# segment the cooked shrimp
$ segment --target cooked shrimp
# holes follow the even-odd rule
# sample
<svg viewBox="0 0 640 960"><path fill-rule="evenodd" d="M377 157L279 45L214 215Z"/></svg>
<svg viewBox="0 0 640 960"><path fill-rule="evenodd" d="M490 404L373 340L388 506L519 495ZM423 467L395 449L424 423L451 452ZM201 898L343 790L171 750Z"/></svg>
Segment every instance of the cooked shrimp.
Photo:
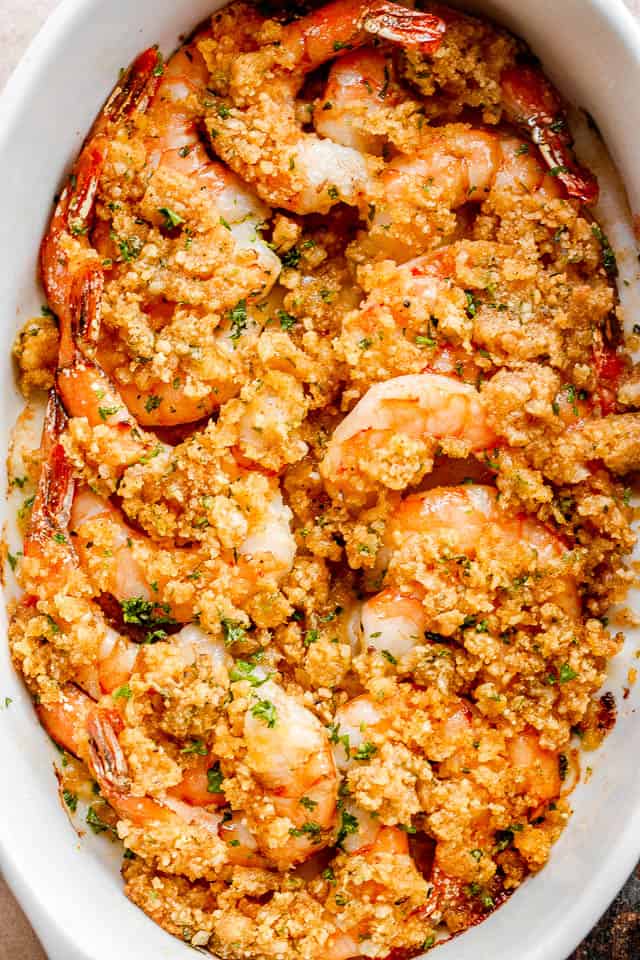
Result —
<svg viewBox="0 0 640 960"><path fill-rule="evenodd" d="M158 73L159 55L156 48L150 48L140 55L123 75L95 123L74 166L67 185L63 189L57 202L52 219L41 246L40 258L43 281L48 300L63 324L70 330L71 323L67 315L71 291L77 271L83 271L87 266L95 270L96 281L100 286L102 279L99 260L90 247L88 234L93 220L96 194L104 165L110 132L126 118L137 112L145 113L159 83Z"/></svg>
<svg viewBox="0 0 640 960"><path fill-rule="evenodd" d="M375 132L379 126L384 131L384 123L390 109L405 101L393 81L393 69L390 57L378 49L364 48L346 54L335 60L331 68L323 95L315 104L313 122L316 132L327 139L364 154L381 155L386 139L385 134Z"/></svg>
<svg viewBox="0 0 640 960"><path fill-rule="evenodd" d="M407 834L396 827L382 826L373 820L361 835L359 831L347 839L353 842L344 845L346 853L337 858L335 868L336 892L327 904L334 913L334 920L339 929L330 939L323 955L330 960L346 960L357 957L375 955L378 951L378 945L385 937L384 929L388 923L387 938L393 928L394 944L401 949L418 949L426 934L424 923L417 910L428 893L428 883L421 875L410 853ZM346 900L354 905L345 918L331 904L332 900ZM359 822L367 819L361 810L354 818ZM385 948L389 948L389 941L385 940Z"/></svg>
<svg viewBox="0 0 640 960"><path fill-rule="evenodd" d="M517 791L526 794L533 808L542 803L557 799L561 790L560 766L557 752L542 747L538 736L534 730L528 729L509 740L507 744L508 757L514 772L514 779Z"/></svg>
<svg viewBox="0 0 640 960"><path fill-rule="evenodd" d="M146 169L153 171L140 212L168 235L176 250L166 278L159 269L150 285L144 272L144 290L140 290L140 278L127 262L119 264L111 230L101 233L101 251L113 262L105 295L105 320L120 336L103 338L96 355L118 383L127 406L141 424L166 426L197 420L208 415L229 397L238 393L249 362L262 319L254 306L268 295L280 271L280 260L259 234L271 212L231 171L211 159L197 131L209 75L197 47L198 36L168 61L157 93L146 117L151 134L144 139L147 155ZM169 368L140 363L134 354L132 339L143 336L175 354ZM187 349L184 336L198 341L198 355ZM149 236L149 241L163 242L161 237ZM148 353L157 352L149 342ZM229 316L237 316L235 327Z"/></svg>
<svg viewBox="0 0 640 960"><path fill-rule="evenodd" d="M78 556L97 590L111 594L122 604L126 619L129 610L134 623L152 623L157 627L178 622L188 623L195 619L198 595L207 581L220 575L231 563L236 571L233 588L236 595L246 595L259 571L263 577L268 569L274 576L283 576L290 568L295 552L295 542L289 528L291 512L284 504L276 484L272 500L237 551L238 561L212 558L207 550L200 547L164 549L126 524L119 509L84 487L75 494L70 520ZM136 604L143 610L140 621Z"/></svg>
<svg viewBox="0 0 640 960"><path fill-rule="evenodd" d="M508 205L510 209L519 202L524 202L541 211L547 203L562 196L562 189L557 178L547 171L526 144L509 134L478 130L461 123L424 130L412 155L400 155L388 163L368 201L369 211L367 234L358 242L361 252L374 256L388 256L401 262L442 243L443 237L455 235L458 221L451 212L468 203Z"/></svg>
<svg viewBox="0 0 640 960"><path fill-rule="evenodd" d="M362 270L361 275L369 294L359 308L344 315L340 336L335 343L337 354L349 364L352 378L359 388L390 377L427 372L453 373L462 370L469 379L476 379L478 355L472 342L476 332L476 301L472 292L478 284L482 289L493 284L498 264L513 252L510 246L482 241L463 241L448 245L398 266L390 260Z"/></svg>
<svg viewBox="0 0 640 960"><path fill-rule="evenodd" d="M183 290L179 306L159 290L149 297L152 288L145 277L141 317L165 338L170 337L173 317L211 329L211 347L216 359L204 364L197 361L191 370L172 369L159 379L143 364L138 383L132 375L131 357L123 341L106 334L99 342L101 309L110 323L117 322L119 309L140 299L140 291L132 286L131 254L118 258L114 229L101 220L90 234L102 255L100 260L89 245L89 232L93 223L97 192L109 145L101 130L115 130L127 111L146 112L147 125L162 132L148 141L147 168L151 171L173 171L201 205L206 197L212 207L219 244L225 248L219 283L229 288L228 310L244 299L250 303L267 295L278 275L281 262L259 236L259 229L270 213L235 176L209 158L197 134L190 100L197 91L197 104L206 88L206 71L195 46L181 51L169 62L158 91L158 54L153 50L136 61L123 88L134 87L132 95L116 92L99 118L57 206L41 254L45 287L61 319L62 331L61 368L70 368L74 345L103 364L123 388L120 395L141 424L171 425L201 419L240 389L242 371L252 347L248 336L239 347L231 324L208 314L191 319L185 308L202 312L188 304ZM94 305L91 316L78 321L68 315L82 272L91 286ZM170 232L186 223L185 217L162 203L159 196L153 210L140 209L148 217ZM112 292L121 283L128 284L125 300L114 299ZM183 262L198 238L189 232ZM151 70L146 88L140 75L142 69ZM80 379L79 361L75 362L74 379ZM203 287L200 266L195 284ZM157 190L152 176L147 192ZM123 205L119 202L110 203L114 211ZM104 269L110 274L105 291ZM243 287L236 284L241 271ZM244 327L252 326L244 317ZM103 409L115 406L105 402Z"/></svg>
<svg viewBox="0 0 640 960"><path fill-rule="evenodd" d="M246 762L251 772L264 791L246 811L250 827L264 855L282 870L304 860L331 842L337 799L338 779L326 730L315 716L273 681L264 678L252 690L251 701L244 718L244 736L247 748ZM288 839L283 842L276 828L279 817L291 823ZM271 835L264 803L272 805L276 822Z"/></svg>
<svg viewBox="0 0 640 960"><path fill-rule="evenodd" d="M270 37L271 43L253 52L241 53L228 65L227 97L215 106L215 115L207 121L216 152L269 203L299 213L326 212L338 201L357 204L376 165L358 150L304 131L296 119L296 95L308 73L336 56L337 52L363 45L374 35L401 45L420 45L428 52L436 49L443 32L439 19L383 0L335 0L326 6L281 28L277 36ZM201 46L210 69L218 77L219 71L215 58L215 44ZM260 143L258 164L254 144L258 138Z"/></svg>
<svg viewBox="0 0 640 960"><path fill-rule="evenodd" d="M373 386L334 431L320 467L321 473L333 495L350 496L360 490L366 492L378 483L396 491L418 481L431 468L436 445L453 455L462 456L489 448L495 437L487 423L480 395L474 387L454 379L434 374L420 374L395 378ZM397 462L399 453L403 459L402 463ZM391 458L392 450L395 454L395 464Z"/></svg>
<svg viewBox="0 0 640 960"><path fill-rule="evenodd" d="M520 66L511 68L501 77L505 111L509 118L530 132L550 171L546 176L533 148L507 134L473 130L469 125L453 124L423 131L421 125L410 138L403 131L414 122L409 114L399 125L387 120L398 98L407 109L408 99L398 97L392 64L379 52L361 50L333 63L324 93L314 112L315 129L338 143L368 153L379 153L389 139L400 154L367 181L367 191L359 208L369 230L356 249L368 255L386 255L402 261L442 242L442 232L454 233L456 221L446 213L469 202L482 203L502 196L517 204L517 196L528 195L541 205L563 193L559 184L565 187L569 195L590 203L597 198L597 183L592 175L578 165L571 149L572 142L558 96L540 71ZM421 114L416 103L412 113Z"/></svg>
<svg viewBox="0 0 640 960"><path fill-rule="evenodd" d="M205 63L198 49L202 34L180 49L167 62L158 90L148 114L151 124L157 126L160 135L148 139L149 165L154 169L166 167L188 177L191 188L205 193L219 214L230 226L230 231L239 250L251 250L255 256L258 273L253 270L250 277L250 296L264 296L276 280L280 269L280 261L269 245L260 238L259 231L270 216L270 211L240 179L220 163L211 159L199 135L191 107L194 96L198 101L207 95L209 76Z"/></svg>
<svg viewBox="0 0 640 960"><path fill-rule="evenodd" d="M333 748L336 765L342 773L353 767L359 750L370 740L372 733L383 737L390 731L391 721L387 703L377 702L366 693L350 700L335 712L336 743ZM363 821L361 829L365 830L366 821ZM348 838L345 842L356 843L357 839L352 841Z"/></svg>
<svg viewBox="0 0 640 960"><path fill-rule="evenodd" d="M490 555L491 544L495 544L494 555L506 555L512 548L529 554L528 567L540 579L548 569L553 571L552 580L548 585L550 597L572 619L579 617L580 605L575 580L570 573L562 571L561 563L567 549L562 541L551 529L534 519L522 514L510 514L499 505L497 492L494 488L477 484L455 487L440 487L407 497L395 512L385 530L385 544L376 561L383 567L391 564L395 551L413 535L426 537L434 548L434 556L441 556L474 558L479 548Z"/></svg>
<svg viewBox="0 0 640 960"><path fill-rule="evenodd" d="M388 587L363 603L360 612L360 644L362 649L382 651L397 659L424 641L424 635L429 623L423 603L424 590L417 584L412 584L407 588Z"/></svg>
<svg viewBox="0 0 640 960"><path fill-rule="evenodd" d="M119 833L129 847L146 859L162 858L163 869L183 873L195 879L201 876L214 876L213 872L225 863L250 866L264 866L266 861L257 852L257 844L247 829L242 814L234 813L227 816L206 807L216 807L225 802L221 795L209 793L205 804L195 783L195 775L187 773L180 783L163 797L139 796L130 792L127 762L118 738L123 725L117 712L100 708L76 686L66 685L57 702L37 707L41 722L56 743L86 763L99 786L101 795L119 815ZM185 852L177 854L172 845L178 836ZM155 833L155 841L148 842L150 831Z"/></svg>
<svg viewBox="0 0 640 960"><path fill-rule="evenodd" d="M524 52L503 32L458 10L439 3L428 3L428 10L441 18L452 36L460 26L460 42L464 43L463 36L482 36L481 44L498 48L505 43L501 54L483 57L482 67L486 72L483 83L473 89L469 106L484 107L487 97L487 88L493 87L499 98L496 106L505 113L508 120L523 129L539 148L545 162L563 184L569 195L585 203L594 203L598 196L598 183L592 172L580 165L575 156L566 114L560 95L539 67L518 60L518 54ZM424 70L423 59L419 50L409 52L413 62L413 80L422 89L421 78L425 78L427 87L433 90L433 79ZM458 85L456 101L464 105L464 95ZM441 78L446 93L447 79L446 73Z"/></svg>

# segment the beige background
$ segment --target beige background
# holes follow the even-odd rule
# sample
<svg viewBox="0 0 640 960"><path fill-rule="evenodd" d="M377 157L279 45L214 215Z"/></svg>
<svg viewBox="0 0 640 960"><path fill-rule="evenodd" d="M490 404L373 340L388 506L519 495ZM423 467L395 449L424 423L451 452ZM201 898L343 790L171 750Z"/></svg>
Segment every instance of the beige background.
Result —
<svg viewBox="0 0 640 960"><path fill-rule="evenodd" d="M4 85L11 71L31 37L36 31L49 13L57 4L58 0L0 0L0 89ZM0 960L46 960L45 955L18 906L0 876ZM640 14L640 0L626 0L629 6Z"/></svg>

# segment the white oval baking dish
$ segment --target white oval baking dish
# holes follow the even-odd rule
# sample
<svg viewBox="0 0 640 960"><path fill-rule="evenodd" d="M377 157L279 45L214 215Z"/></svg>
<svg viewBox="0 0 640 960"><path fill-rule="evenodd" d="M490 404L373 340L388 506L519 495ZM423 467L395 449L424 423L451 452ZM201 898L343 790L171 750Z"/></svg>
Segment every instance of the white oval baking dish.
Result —
<svg viewBox="0 0 640 960"><path fill-rule="evenodd" d="M0 442L3 450L22 402L13 384L9 347L17 328L43 303L36 277L36 255L54 192L119 71L139 51L155 41L168 53L181 35L221 4L206 0L64 0L29 49L0 100L0 318L2 405L0 416ZM116 957L156 960L192 956L191 950L163 933L123 897L117 870L118 854L104 840L78 839L58 801L52 770L53 749L38 726L29 699L11 668L6 645L6 615L1 609L0 626L0 864L52 960L112 960ZM640 741L640 713L634 713L634 692L622 703L618 725L593 760L594 776L573 795L576 812L544 871L528 882L485 923L437 950L437 960L564 960L608 905L640 857L640 767L633 749ZM564 94L595 117L625 182L632 210L640 210L640 134L638 84L640 77L640 29L620 0L537 0L536 4L515 0L481 0L467 5L495 18L526 38ZM623 269L630 281L637 280L635 255L614 210L606 226L614 232ZM629 633L625 653L615 662L609 686L619 694L639 640Z"/></svg>

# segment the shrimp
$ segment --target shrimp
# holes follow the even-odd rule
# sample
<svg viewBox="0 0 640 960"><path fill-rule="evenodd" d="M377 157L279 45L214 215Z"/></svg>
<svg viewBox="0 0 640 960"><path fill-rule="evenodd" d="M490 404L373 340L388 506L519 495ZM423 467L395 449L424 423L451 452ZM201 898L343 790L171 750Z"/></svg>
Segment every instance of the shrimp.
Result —
<svg viewBox="0 0 640 960"><path fill-rule="evenodd" d="M381 156L387 136L383 132L377 133L378 126L384 131L384 122L390 110L404 101L392 77L392 64L389 56L379 49L364 48L346 54L336 60L331 67L323 95L314 106L313 123L316 133L335 143L355 150L362 154Z"/></svg>
<svg viewBox="0 0 640 960"><path fill-rule="evenodd" d="M138 653L137 647L108 626L101 611L93 601L89 584L81 569L70 532L70 525L75 485L72 469L60 440L66 419L54 390L51 391L45 413L41 447L42 464L40 478L24 546L24 557L18 577L26 592L13 617L12 630L19 634L32 618L47 622L51 648L64 657L65 668L90 695L97 697L116 688L128 678ZM20 648L14 645L14 656Z"/></svg>
<svg viewBox="0 0 640 960"><path fill-rule="evenodd" d="M383 826L357 810L356 822L367 824L344 842L344 853L334 861L335 888L327 904L338 930L330 937L323 955L330 960L346 960L357 957L376 955L382 943L387 951L391 945L401 949L418 949L429 932L419 909L428 893L428 885L410 854L407 834L397 827ZM345 910L336 910L335 903L342 900L354 906Z"/></svg>
<svg viewBox="0 0 640 960"><path fill-rule="evenodd" d="M414 536L428 538L434 556L474 558L479 550L488 555L508 554L511 550L522 551L526 559L527 571L535 570L537 578L542 582L545 572L552 571L552 577L547 576L547 589L551 601L574 621L579 617L580 603L574 575L562 570L562 561L567 549L561 539L544 524L523 514L510 515L500 507L496 489L483 485L474 484L457 487L438 487L405 498L387 525L384 545L376 560L382 569L392 566L395 552ZM394 609L392 601L386 608Z"/></svg>
<svg viewBox="0 0 640 960"><path fill-rule="evenodd" d="M158 90L148 114L150 122L158 128L161 134L148 140L149 164L153 169L166 168L188 177L191 188L204 193L229 226L238 250L251 250L261 273L252 278L252 285L263 295L272 287L280 270L280 261L268 244L260 238L259 231L270 216L270 209L256 197L239 178L221 164L211 159L199 135L196 123L197 117L190 116L190 102L193 97L199 102L206 94L209 77L206 65L198 49L202 34L180 49L167 62Z"/></svg>
<svg viewBox="0 0 640 960"><path fill-rule="evenodd" d="M418 374L399 377L373 385L334 431L319 469L331 495L352 498L368 492L379 483L393 490L400 490L417 481L431 469L436 446L457 457L489 449L495 437L488 424L481 398L475 388L452 378L434 374ZM385 465L392 450L396 463L392 471ZM404 461L398 466L398 453Z"/></svg>
<svg viewBox="0 0 640 960"><path fill-rule="evenodd" d="M379 154L389 139L400 154L369 178L359 206L368 229L353 249L361 256L390 256L400 262L442 243L442 234L455 232L456 222L449 212L468 203L483 203L502 199L512 204L526 194L539 206L565 193L589 204L597 199L597 182L591 173L579 166L572 152L572 142L558 96L539 70L517 66L505 71L501 79L504 109L509 119L526 130L540 149L539 157L534 147L504 132L493 133L461 124L414 130L416 116L422 120L417 102L401 123L390 122L398 96L392 65L382 52L363 50L349 54L345 61L337 60L331 68L323 97L317 103L314 114L315 130L342 145ZM400 106L407 111L407 97Z"/></svg>
<svg viewBox="0 0 640 960"><path fill-rule="evenodd" d="M526 143L509 134L478 130L464 124L450 124L424 131L413 153L396 157L387 164L367 202L369 211L367 232L358 242L359 253L377 257L387 256L401 262L441 244L444 236L456 235L457 221L453 212L469 202L510 210L523 201L535 211L543 211L546 204L562 197L562 188L557 177L543 167Z"/></svg>
<svg viewBox="0 0 640 960"><path fill-rule="evenodd" d="M560 767L557 752L543 748L535 731L529 728L513 737L507 744L507 755L512 766L517 791L526 795L532 808L558 798L561 791Z"/></svg>
<svg viewBox="0 0 640 960"><path fill-rule="evenodd" d="M295 552L295 541L289 529L291 514L276 486L271 502L245 540L236 550L238 559L212 559L207 551L200 547L163 549L128 525L117 508L87 488L80 488L74 498L70 521L80 561L98 590L110 594L120 602L126 621L161 629L176 622L188 623L194 620L198 598L205 584L227 573L233 578L232 593L239 600L255 589L255 576L258 569L263 577L268 573L279 579L289 571Z"/></svg>
<svg viewBox="0 0 640 960"><path fill-rule="evenodd" d="M368 290L368 296L357 310L350 311L343 317L341 333L335 343L337 354L349 364L352 380L360 387L367 387L378 380L425 371L451 373L462 371L473 381L477 372L478 354L473 352L472 339L476 332L478 304L471 291L476 285L493 285L497 264L514 252L508 245L477 241L462 241L448 245L398 266L392 261L385 261L372 268L362 268L359 277ZM393 341L394 349L389 351L389 340Z"/></svg>
<svg viewBox="0 0 640 960"><path fill-rule="evenodd" d="M122 121L138 112L145 113L159 83L158 73L159 55L156 48L150 48L140 55L120 80L95 123L75 163L67 185L62 190L40 250L40 266L45 290L50 304L68 330L72 327L68 315L71 291L77 274L88 266L93 269L94 282L101 294L103 276L97 256L90 248L89 235L100 178L103 171L110 133Z"/></svg>
<svg viewBox="0 0 640 960"><path fill-rule="evenodd" d="M269 203L302 214L328 211L338 200L356 206L368 181L379 165L358 150L303 131L296 118L296 96L307 74L336 55L362 45L374 36L402 45L419 45L429 53L436 49L443 33L442 24L438 18L382 0L335 0L324 7L279 29L278 35L269 35L270 44L248 53L242 53L222 66L227 96L214 104L215 113L207 122L216 151L229 166L254 186L259 195ZM211 72L219 78L221 67L216 60L215 44L201 46ZM260 149L256 155L255 140L260 139Z"/></svg>
<svg viewBox="0 0 640 960"><path fill-rule="evenodd" d="M211 159L199 136L198 125L209 76L198 49L198 37L170 58L146 120L153 134L144 138L149 179L146 193L139 206L144 217L160 230L162 236L149 235L152 244L172 244L163 260L172 259L168 270L156 269L154 280L141 291L140 278L127 262L118 263L118 251L106 222L100 236L102 253L113 263L106 288L104 310L106 325L119 336L103 337L96 356L116 379L127 406L141 424L166 426L193 421L209 415L227 399L238 393L263 321L255 305L267 297L280 271L280 260L259 234L271 212L229 169ZM133 338L147 342L134 350L137 355L174 354L162 367L132 358ZM199 344L196 355L186 341Z"/></svg>
<svg viewBox="0 0 640 960"><path fill-rule="evenodd" d="M419 644L424 643L425 632L428 628L429 620L423 603L424 591L420 584L414 584L401 588L390 587L383 590L363 603L360 610L360 624L359 635L360 645L363 650L376 650L397 659L403 656Z"/></svg>
<svg viewBox="0 0 640 960"><path fill-rule="evenodd" d="M268 294L279 273L280 261L258 234L270 213L227 169L209 159L189 111L195 88L199 98L205 90L206 72L195 47L178 53L167 66L162 82L157 51L149 51L136 61L122 87L129 95L125 98L119 86L97 121L58 203L40 253L46 291L61 321L61 369L70 368L76 347L86 357L104 366L122 388L121 397L141 424L166 426L197 420L210 414L228 397L238 392L252 344L248 336L239 347L229 311L242 301L244 327L258 329L259 314L247 321L246 306ZM124 118L136 118L144 113L147 127L161 132L147 141L146 155L147 187L134 224L150 223L146 236L151 259L160 244L183 245L176 233L186 232L185 250L175 254L175 273L169 269L167 283L183 283L172 300L171 289L144 281L144 297L131 261L144 259L144 240L137 235L119 239L115 224L126 215L114 212L112 223L96 218L96 199L100 200L100 217L105 217L103 201L97 190L109 161L109 143ZM131 309L136 303L140 321L166 341L177 330L196 325L207 330L212 355L206 362L196 358L181 376L175 365L156 374L145 362L132 362L130 346L114 334L121 326L120 317L132 324ZM163 204L173 181L165 182L172 176L202 210L196 222L213 223L215 236L194 234L187 222L188 204L179 208L182 214ZM210 250L215 242L220 250L221 263L211 296L204 298L201 245ZM79 320L69 313L80 296L86 303L86 315ZM111 200L108 210L125 211L126 202ZM212 316L211 310L216 301L230 316ZM189 282L197 298L195 304L183 286ZM80 379L79 361L75 363L74 380ZM200 356L204 356L205 340L200 336ZM108 329L100 330L102 314ZM135 350L137 357L145 351L138 345ZM178 354L186 354L179 344Z"/></svg>
<svg viewBox="0 0 640 960"><path fill-rule="evenodd" d="M573 142L560 96L538 67L514 63L503 70L498 79L502 108L508 120L528 134L538 148L545 163L563 185L569 196L587 204L598 202L598 184L594 174L579 164L573 151ZM383 106L394 106L398 100L397 85L392 64L381 51L361 50L335 61L329 73L323 96L314 113L314 124L316 131L340 144L355 146L363 152L379 152L382 138L375 136L365 119L375 122ZM468 19L456 11L432 3L429 10L448 24L454 19ZM414 50L412 54L420 58L423 54Z"/></svg>
<svg viewBox="0 0 640 960"><path fill-rule="evenodd" d="M263 854L281 870L306 859L332 842L338 789L338 778L327 733L318 719L273 681L267 678L256 667L249 706L244 716L243 733L247 747L246 764L263 792L262 796L252 797L245 811L249 825ZM290 824L287 839L282 840L281 821ZM271 823L267 812L270 806L273 811Z"/></svg>
<svg viewBox="0 0 640 960"><path fill-rule="evenodd" d="M100 707L78 689L66 688L61 694L59 701L39 710L41 722L58 744L83 760L88 766L100 789L101 796L113 807L119 818L119 834L130 848L152 862L161 857L164 870L184 873L193 879L203 876L215 877L215 873L226 860L226 847L218 835L222 818L219 813L205 810L170 797L156 798L135 795L130 792L128 765L118 739L122 726L122 721L117 711ZM178 836L181 841L180 853L171 845ZM153 832L154 840L148 843L149 830Z"/></svg>
<svg viewBox="0 0 640 960"><path fill-rule="evenodd" d="M569 196L589 205L598 201L598 183L592 172L580 165L573 151L573 143L561 97L539 66L515 61L502 69L497 79L501 97L501 105L509 121L522 128L539 148L545 162L563 184ZM442 18L447 26L457 23L476 24L474 18L441 4L429 4L430 11Z"/></svg>
<svg viewBox="0 0 640 960"><path fill-rule="evenodd" d="M214 809L226 803L224 795L203 791L208 783L206 767L213 767L212 758L208 756L198 765L187 770L181 782L161 797L139 796L130 792L127 762L118 739L123 724L117 712L99 707L92 699L72 684L67 684L56 702L36 707L40 722L57 744L86 763L99 786L101 795L113 808L120 819L119 828L121 837L133 849L153 863L154 857L163 857L164 869L185 874L193 879L210 874L225 863L257 867L267 864L257 852L257 844L246 828L242 813L222 813ZM176 855L171 839L178 836L186 847L185 853ZM155 831L158 849L144 840L146 831ZM163 844L168 848L168 857L162 853ZM194 856L194 862L189 866L188 856Z"/></svg>

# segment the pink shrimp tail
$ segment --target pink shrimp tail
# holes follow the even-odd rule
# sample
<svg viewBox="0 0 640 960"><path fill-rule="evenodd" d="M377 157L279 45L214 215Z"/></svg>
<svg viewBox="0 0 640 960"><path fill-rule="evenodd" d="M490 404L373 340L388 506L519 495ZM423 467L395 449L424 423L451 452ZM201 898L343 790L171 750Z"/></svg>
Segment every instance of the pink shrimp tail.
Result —
<svg viewBox="0 0 640 960"><path fill-rule="evenodd" d="M144 113L148 108L157 90L164 72L162 56L155 45L142 52L133 62L112 93L104 109L104 114L111 120L117 120L129 115L135 110Z"/></svg>
<svg viewBox="0 0 640 960"><path fill-rule="evenodd" d="M508 116L513 122L527 130L538 147L549 169L565 187L568 195L588 204L597 202L599 191L598 181L593 173L579 164L573 152L573 142L559 96L540 69L529 66L515 66L504 71L501 78L503 100Z"/></svg>
<svg viewBox="0 0 640 960"><path fill-rule="evenodd" d="M91 766L103 793L107 799L110 791L123 790L129 786L128 765L118 739L118 732L122 725L119 715L113 711L95 709L90 714L87 725Z"/></svg>
<svg viewBox="0 0 640 960"><path fill-rule="evenodd" d="M365 31L389 41L407 46L421 46L424 53L430 54L435 52L440 45L446 30L445 22L436 15L402 7L386 0L380 0L372 4L365 15L363 25Z"/></svg>
<svg viewBox="0 0 640 960"><path fill-rule="evenodd" d="M25 552L26 556L35 555L39 552L43 542L49 540L56 535L66 541L66 537L74 491L73 471L60 440L61 433L66 423L66 416L54 389L50 391L44 420L41 445L42 465L38 489L32 512L29 528L25 540Z"/></svg>

